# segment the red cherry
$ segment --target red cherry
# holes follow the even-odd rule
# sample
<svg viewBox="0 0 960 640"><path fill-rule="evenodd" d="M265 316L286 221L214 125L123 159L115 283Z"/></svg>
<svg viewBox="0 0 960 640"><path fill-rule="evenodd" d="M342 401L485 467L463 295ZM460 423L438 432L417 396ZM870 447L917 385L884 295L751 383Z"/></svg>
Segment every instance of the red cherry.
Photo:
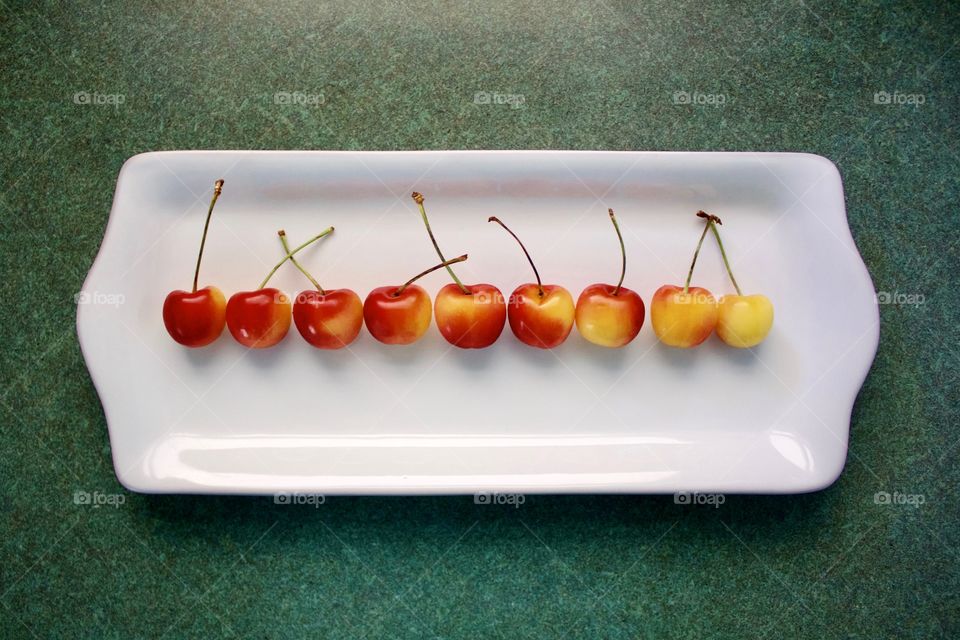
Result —
<svg viewBox="0 0 960 640"><path fill-rule="evenodd" d="M238 292L231 296L226 307L226 324L232 335L240 344L252 348L268 348L278 343L287 335L291 322L291 305L288 297L276 288L263 288L254 291Z"/></svg>
<svg viewBox="0 0 960 640"><path fill-rule="evenodd" d="M375 339L386 344L404 345L413 343L422 337L429 327L432 315L430 298L424 289L412 283L424 276L446 266L467 260L467 254L445 261L418 274L400 286L392 286L378 287L370 292L364 302L363 309L364 320L368 330Z"/></svg>
<svg viewBox="0 0 960 640"><path fill-rule="evenodd" d="M326 291L292 254L288 245L285 232L281 229L278 233L282 246L292 262L315 287L315 291L303 291L297 297L293 310L294 321L303 338L312 346L323 349L337 349L345 347L354 341L359 334L363 321L362 304L357 294L350 289L332 290Z"/></svg>
<svg viewBox="0 0 960 640"><path fill-rule="evenodd" d="M296 262L294 255L307 246L333 232L334 228L330 227L290 252L282 230L278 232L286 252L284 258L277 263L267 275L256 290L235 293L228 301L226 307L226 324L235 340L245 346L259 349L273 346L280 342L288 333L291 322L291 304L289 298L277 288L266 288L266 284L278 269L288 260Z"/></svg>
<svg viewBox="0 0 960 640"><path fill-rule="evenodd" d="M404 345L413 343L420 339L429 327L431 319L431 301L426 291L417 285L410 285L397 295L398 286L377 287L369 293L363 304L363 317L368 330L374 338L385 344Z"/></svg>
<svg viewBox="0 0 960 640"><path fill-rule="evenodd" d="M322 292L313 290L302 291L297 297L293 307L293 318L298 331L309 344L320 349L340 349L350 344L357 338L363 324L363 304L357 294L348 288Z"/></svg>
<svg viewBox="0 0 960 640"><path fill-rule="evenodd" d="M198 290L199 271L213 209L222 191L224 180L220 179L215 182L213 195L208 210L195 269L192 291L174 290L166 296L162 310L162 315L165 327L169 334L177 343L189 347L203 347L215 341L223 331L225 320L225 299L223 293L217 288L211 286Z"/></svg>
<svg viewBox="0 0 960 640"><path fill-rule="evenodd" d="M226 300L222 292L217 287L206 287L194 292L179 290L168 293L163 305L163 318L166 329L171 337L180 344L189 347L201 347L210 344L220 336L224 328Z"/></svg>
<svg viewBox="0 0 960 640"><path fill-rule="evenodd" d="M487 221L495 222L505 229L517 242L523 251L536 277L536 283L525 283L516 288L511 296L507 311L511 328L514 334L521 342L534 347L548 349L558 346L566 340L573 326L575 310L572 297L568 290L558 285L543 285L537 269L528 251L515 233L495 216L491 216Z"/></svg>
<svg viewBox="0 0 960 640"><path fill-rule="evenodd" d="M545 349L551 349L563 343L569 335L573 326L575 309L572 297L568 290L558 285L540 285L536 283L527 283L516 288L511 296L508 308L508 316L511 328L515 336L522 342L530 346Z"/></svg>

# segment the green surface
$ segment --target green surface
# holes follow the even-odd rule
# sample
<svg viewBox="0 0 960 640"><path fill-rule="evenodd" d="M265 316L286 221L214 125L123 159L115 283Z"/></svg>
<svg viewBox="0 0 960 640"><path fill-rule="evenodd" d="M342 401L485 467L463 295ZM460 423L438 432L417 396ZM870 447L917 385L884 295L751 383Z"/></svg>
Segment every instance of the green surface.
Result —
<svg viewBox="0 0 960 640"><path fill-rule="evenodd" d="M718 3L662 1L635 7L621 3L409 2L319 5L284 3L29 3L0 1L0 149L2 391L0 406L0 638L342 637L827 638L947 637L960 635L960 519L958 473L958 95L960 19L948 2L830 2ZM531 497L519 508L474 505L471 498L331 499L318 508L275 505L270 498L151 497L125 493L115 480L104 418L74 336L74 296L99 247L121 162L140 151L189 148L356 149L537 148L809 151L832 158L844 176L851 228L878 290L924 296L922 305L883 305L879 355L854 410L850 457L840 481L822 493L793 497L729 497L720 508L675 505L672 497ZM473 104L479 91L523 95L523 108ZM723 106L675 105L676 90L725 96ZM118 508L74 504L76 491L126 496ZM324 95L323 105L276 105L279 90ZM923 496L921 506L874 504L879 491ZM878 91L925 97L920 106L875 104ZM80 91L125 97L116 107L74 103ZM822 313L843 313L842 300Z"/></svg>

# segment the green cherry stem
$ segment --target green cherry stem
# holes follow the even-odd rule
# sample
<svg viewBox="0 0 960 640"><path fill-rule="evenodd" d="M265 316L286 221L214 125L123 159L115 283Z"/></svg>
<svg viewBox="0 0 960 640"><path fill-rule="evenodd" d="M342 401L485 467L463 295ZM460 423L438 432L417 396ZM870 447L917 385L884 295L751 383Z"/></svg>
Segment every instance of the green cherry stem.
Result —
<svg viewBox="0 0 960 640"><path fill-rule="evenodd" d="M192 291L195 293L198 287L198 281L199 271L213 209L218 199L221 194L224 183L224 179L218 179L215 183L214 188L214 192L208 210L202 236L195 272Z"/></svg>
<svg viewBox="0 0 960 640"><path fill-rule="evenodd" d="M701 211L697 213L697 217L703 217L707 218L707 223L700 238L693 257L683 291L684 295L688 292L694 269L698 256L706 235L710 228L710 222L709 215Z"/></svg>
<svg viewBox="0 0 960 640"><path fill-rule="evenodd" d="M299 261L294 258L290 250L286 237L285 231L281 229L278 233L281 243L286 254L290 256L290 260L294 265L315 287L322 296L326 295L325 291L309 272L301 265Z"/></svg>
<svg viewBox="0 0 960 640"><path fill-rule="evenodd" d="M330 227L292 250L279 262L275 265L260 284L258 289L263 289L274 274L287 260L292 259L293 255L305 248L314 242L326 236L334 231L334 227Z"/></svg>
<svg viewBox="0 0 960 640"><path fill-rule="evenodd" d="M396 289L391 295L391 297L397 297L401 295L406 288L422 277L437 270L453 264L465 261L468 259L468 255L464 254L456 258L444 261L418 274Z"/></svg>
<svg viewBox="0 0 960 640"><path fill-rule="evenodd" d="M616 218L612 208L608 210L609 215L617 234L621 250L622 260L622 265L620 278L613 294L615 297L619 294L625 277L626 265L626 257L624 240Z"/></svg>
<svg viewBox="0 0 960 640"><path fill-rule="evenodd" d="M432 231L423 203L424 201L424 196L418 192L413 192L412 197L418 206L421 217L424 223L430 239L435 249L438 256L441 261L446 261ZM470 291L465 287L448 264L446 269L453 280L464 294L469 295Z"/></svg>
<svg viewBox="0 0 960 640"><path fill-rule="evenodd" d="M718 231L717 226L723 224L717 216L712 216L706 219L708 220L707 224L712 230L717 242L728 274L732 283L736 290L738 295L742 295L741 290L732 272L725 250Z"/></svg>
<svg viewBox="0 0 960 640"><path fill-rule="evenodd" d="M544 296L544 292L541 279L537 269L529 253L524 245L513 231L508 227L496 216L492 216L488 218L488 222L496 222L502 227L517 241L527 258L529 263L532 268L537 281L539 298Z"/></svg>

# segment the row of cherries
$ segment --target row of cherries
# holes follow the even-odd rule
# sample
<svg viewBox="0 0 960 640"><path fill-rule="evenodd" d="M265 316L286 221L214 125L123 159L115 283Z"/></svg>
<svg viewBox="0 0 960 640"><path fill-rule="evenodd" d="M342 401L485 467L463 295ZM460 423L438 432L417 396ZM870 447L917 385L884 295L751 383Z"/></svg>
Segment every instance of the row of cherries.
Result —
<svg viewBox="0 0 960 640"><path fill-rule="evenodd" d="M163 305L163 320L168 333L180 345L199 348L217 340L225 325L238 342L250 348L267 348L280 342L290 330L291 318L306 342L320 349L340 349L355 341L364 323L373 337L386 344L410 344L424 336L434 315L441 334L450 344L463 348L487 348L499 338L508 319L514 335L524 344L548 350L564 342L575 324L586 340L605 347L623 347L637 336L644 322L645 306L639 294L623 286L627 259L622 235L612 208L609 214L620 243L622 266L618 284L591 284L580 295L575 305L569 290L559 285L543 284L532 259L518 236L496 217L490 217L516 239L532 267L537 282L521 284L506 300L498 288L489 284L464 285L451 266L468 259L466 255L446 260L435 238L419 193L412 194L430 239L441 262L402 284L375 288L363 302L352 289L325 290L294 256L304 248L333 232L333 226L291 250L283 229L278 234L285 254L256 290L235 293L228 301L217 287L198 288L198 276L211 216L225 181L217 180L207 214L191 292L180 290L169 293ZM714 330L722 341L736 348L750 348L764 341L773 324L773 305L765 295L743 295L731 271L718 230L719 218L701 211L696 214L706 221L684 286L664 285L653 294L650 319L658 339L669 346L687 348L702 344ZM706 289L689 285L704 238L712 230L737 295L724 295L718 300ZM289 260L315 287L297 295L294 305L283 292L266 286L273 274ZM445 267L453 282L441 288L432 306L428 292L414 283L422 276Z"/></svg>

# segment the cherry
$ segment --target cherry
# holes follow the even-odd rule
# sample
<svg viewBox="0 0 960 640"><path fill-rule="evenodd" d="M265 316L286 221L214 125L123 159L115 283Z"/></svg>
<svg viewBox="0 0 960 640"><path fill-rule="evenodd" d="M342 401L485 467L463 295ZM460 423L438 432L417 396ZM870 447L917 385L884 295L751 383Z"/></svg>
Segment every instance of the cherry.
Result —
<svg viewBox="0 0 960 640"><path fill-rule="evenodd" d="M332 226L286 254L284 258L273 267L256 290L238 292L231 296L226 306L226 324L231 334L240 344L252 348L267 348L279 343L288 333L291 322L291 306L289 298L277 288L266 288L266 284L274 274L287 260L291 260L295 254L307 246L333 232Z"/></svg>
<svg viewBox="0 0 960 640"><path fill-rule="evenodd" d="M616 286L605 284L593 284L585 288L578 298L575 317L578 330L589 342L605 347L621 347L632 341L638 334L644 322L645 308L641 297L635 292L623 286L626 268L626 256L623 238L613 210L609 209L609 215L618 236L622 258L622 265L620 279Z"/></svg>
<svg viewBox="0 0 960 640"><path fill-rule="evenodd" d="M513 292L508 303L508 318L512 331L520 341L530 346L545 349L556 347L564 342L572 329L574 322L575 309L572 297L568 290L558 285L543 285L535 265L529 253L516 234L494 215L487 220L498 223L518 242L533 270L537 282L521 284Z"/></svg>
<svg viewBox="0 0 960 640"><path fill-rule="evenodd" d="M730 346L738 348L749 348L758 345L765 339L772 327L774 316L774 310L771 301L763 294L744 295L733 275L717 226L722 224L719 218L700 211L698 215L706 218L708 227L712 230L719 247L725 267L737 294L722 296L718 303L718 319L715 331L722 341Z"/></svg>
<svg viewBox="0 0 960 640"><path fill-rule="evenodd" d="M290 256L290 260L314 286L316 290L306 290L299 293L296 297L292 312L295 325L303 338L314 347L322 349L340 349L352 343L358 336L363 324L363 305L358 295L351 289L324 290L321 286L291 253L284 230L279 230L278 234L285 252Z"/></svg>
<svg viewBox="0 0 960 640"><path fill-rule="evenodd" d="M189 347L201 347L210 344L220 336L224 328L226 300L221 290L213 286L207 286L198 290L199 271L213 209L222 191L224 180L220 179L215 182L213 195L208 210L204 227L191 291L175 290L167 295L163 304L162 315L165 327L170 336L179 344Z"/></svg>
<svg viewBox="0 0 960 640"><path fill-rule="evenodd" d="M696 262L706 234L710 228L709 224L705 226L694 254L684 287L665 285L661 287L654 293L651 303L651 322L655 333L662 343L675 347L687 348L699 345L712 333L717 323L718 313L716 300L708 290L698 287L689 287Z"/></svg>
<svg viewBox="0 0 960 640"><path fill-rule="evenodd" d="M363 307L364 320L368 330L375 339L386 344L404 345L413 343L421 338L428 328L431 320L431 303L429 295L423 288L413 283L420 278L443 267L467 260L467 254L445 261L418 274L400 286L386 286L373 289L365 299Z"/></svg>
<svg viewBox="0 0 960 640"><path fill-rule="evenodd" d="M493 344L501 335L506 319L506 304L501 291L492 284L483 284L464 285L448 264L447 270L454 282L443 287L437 295L434 304L434 312L439 331L449 343L461 348L484 348ZM423 203L424 199L422 194L415 192L411 196L417 204L429 237L441 262L446 260L441 251L431 229Z"/></svg>

